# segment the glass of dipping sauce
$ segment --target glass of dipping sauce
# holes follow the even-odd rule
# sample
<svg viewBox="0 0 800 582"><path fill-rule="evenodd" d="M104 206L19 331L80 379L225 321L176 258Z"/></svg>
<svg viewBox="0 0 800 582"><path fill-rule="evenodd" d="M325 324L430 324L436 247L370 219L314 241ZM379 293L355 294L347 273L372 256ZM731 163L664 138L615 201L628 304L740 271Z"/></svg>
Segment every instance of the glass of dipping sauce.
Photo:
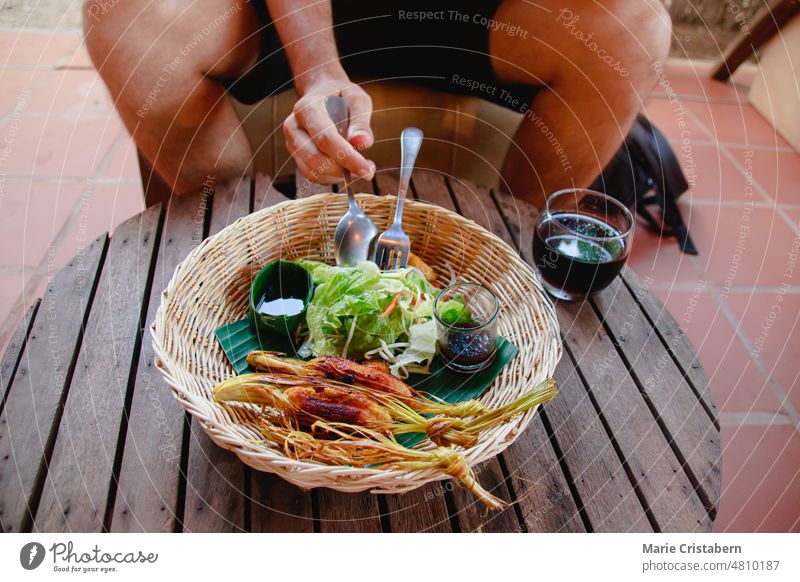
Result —
<svg viewBox="0 0 800 582"><path fill-rule="evenodd" d="M250 297L250 311L252 321L258 331L264 331L286 335L291 335L305 316L306 308L313 295L313 283L309 274L303 267L289 261L277 260L269 263L258 273L253 282Z"/></svg>
<svg viewBox="0 0 800 582"><path fill-rule="evenodd" d="M480 284L468 282L451 285L440 292L434 303L434 315L436 320L439 351L444 363L448 368L461 372L474 372L484 369L492 363L496 355L497 347L497 320L499 312L499 301L492 291Z"/></svg>

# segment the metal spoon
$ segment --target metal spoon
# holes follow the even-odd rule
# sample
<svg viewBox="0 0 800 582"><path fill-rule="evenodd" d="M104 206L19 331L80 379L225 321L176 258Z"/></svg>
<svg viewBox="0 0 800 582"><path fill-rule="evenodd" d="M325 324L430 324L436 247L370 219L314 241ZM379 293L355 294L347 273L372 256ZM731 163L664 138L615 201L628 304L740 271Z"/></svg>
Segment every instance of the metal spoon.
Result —
<svg viewBox="0 0 800 582"><path fill-rule="evenodd" d="M351 189L351 178L350 173L346 168L342 168L344 179L344 185L349 201L349 209L340 221L336 229L334 239L334 247L337 266L354 266L360 261L373 259L373 244L378 231L374 224L359 207ZM349 109L345 100L338 96L327 96L325 100L325 106L339 133L346 139L349 125Z"/></svg>

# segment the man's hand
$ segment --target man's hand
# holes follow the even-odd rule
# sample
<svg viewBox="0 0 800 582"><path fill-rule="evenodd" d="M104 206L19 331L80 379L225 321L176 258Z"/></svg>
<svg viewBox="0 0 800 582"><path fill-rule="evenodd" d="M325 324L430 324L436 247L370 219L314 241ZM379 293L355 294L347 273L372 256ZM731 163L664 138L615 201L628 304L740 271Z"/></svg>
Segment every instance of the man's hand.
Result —
<svg viewBox="0 0 800 582"><path fill-rule="evenodd" d="M282 126L287 148L301 171L310 181L318 183L331 183L341 179L341 166L345 167L356 177L371 179L375 172L375 164L364 157L359 151L372 145L375 140L369 125L373 107L369 95L344 75L316 80L307 86ZM348 104L350 111L350 122L347 140L339 135L325 108L324 99L330 95L341 95Z"/></svg>
<svg viewBox="0 0 800 582"><path fill-rule="evenodd" d="M372 109L371 99L362 89L350 81L339 60L334 37L331 6L330 1L310 0L267 0L267 5L280 37L294 76L295 85L300 98L283 126L286 145L302 173L311 181L321 183L335 182L341 174L341 167L348 168L353 176L372 179L376 166L357 151L372 145L374 138L369 126ZM324 99L330 95L341 95L350 107L350 125L346 139L339 135L325 108Z"/></svg>

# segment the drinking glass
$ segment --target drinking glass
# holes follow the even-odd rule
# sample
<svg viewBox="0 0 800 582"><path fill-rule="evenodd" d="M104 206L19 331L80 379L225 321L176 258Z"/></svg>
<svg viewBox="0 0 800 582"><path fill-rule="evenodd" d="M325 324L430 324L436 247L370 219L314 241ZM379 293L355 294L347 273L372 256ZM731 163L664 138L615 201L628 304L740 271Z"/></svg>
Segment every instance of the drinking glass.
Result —
<svg viewBox="0 0 800 582"><path fill-rule="evenodd" d="M634 219L629 209L615 199L605 194L585 189L566 189L555 193L549 198L536 226L533 248L536 264L546 290L554 297L569 301L580 300L607 287L622 269L629 255Z"/></svg>
<svg viewBox="0 0 800 582"><path fill-rule="evenodd" d="M442 290L434 301L434 311L440 353L446 366L459 372L474 372L484 369L492 363L496 355L497 347L497 322L499 311L499 302L495 294L484 286L477 283L465 282L452 285Z"/></svg>

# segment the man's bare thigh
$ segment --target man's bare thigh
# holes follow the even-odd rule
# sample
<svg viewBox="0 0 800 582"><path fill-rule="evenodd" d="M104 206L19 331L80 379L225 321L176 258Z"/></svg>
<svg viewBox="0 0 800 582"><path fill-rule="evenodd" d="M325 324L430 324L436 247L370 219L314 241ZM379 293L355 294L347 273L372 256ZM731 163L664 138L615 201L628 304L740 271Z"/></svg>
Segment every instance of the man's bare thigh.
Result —
<svg viewBox="0 0 800 582"><path fill-rule="evenodd" d="M89 0L84 6L84 19L88 46L94 61L105 77L136 76L134 70L143 75L167 66L177 77L202 75L225 78L240 76L257 60L260 46L259 26L252 5L244 0L195 0L188 2L169 0L130 0L111 5L100 0Z"/></svg>

